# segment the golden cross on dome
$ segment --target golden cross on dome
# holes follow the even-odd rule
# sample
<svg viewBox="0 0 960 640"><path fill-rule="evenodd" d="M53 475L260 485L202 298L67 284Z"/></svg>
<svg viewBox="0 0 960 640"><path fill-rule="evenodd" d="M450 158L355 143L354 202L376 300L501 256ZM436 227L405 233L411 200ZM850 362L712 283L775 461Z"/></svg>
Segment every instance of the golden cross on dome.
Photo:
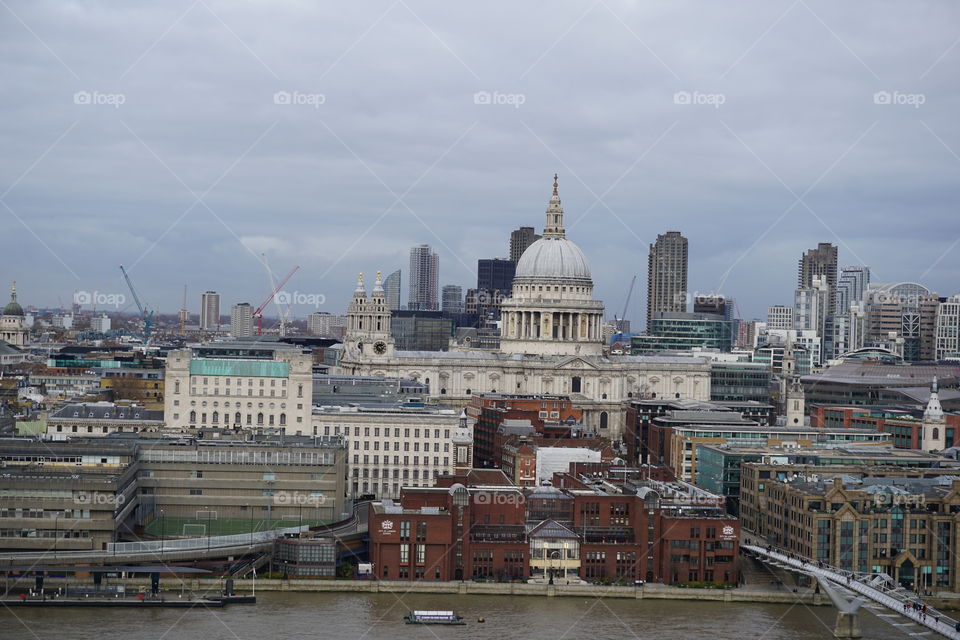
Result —
<svg viewBox="0 0 960 640"><path fill-rule="evenodd" d="M558 195L558 184L557 179L558 181L558 176L555 172L554 178L553 189L553 195Z"/></svg>

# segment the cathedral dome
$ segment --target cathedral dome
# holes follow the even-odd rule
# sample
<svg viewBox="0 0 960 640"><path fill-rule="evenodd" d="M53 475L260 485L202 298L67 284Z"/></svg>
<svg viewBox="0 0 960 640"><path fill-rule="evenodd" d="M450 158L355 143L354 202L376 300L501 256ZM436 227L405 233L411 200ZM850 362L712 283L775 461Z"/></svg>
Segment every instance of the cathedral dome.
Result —
<svg viewBox="0 0 960 640"><path fill-rule="evenodd" d="M522 279L549 280L591 280L591 275L587 261L582 251L571 241L565 238L545 238L533 242L522 255L516 267L515 278Z"/></svg>
<svg viewBox="0 0 960 640"><path fill-rule="evenodd" d="M563 211L558 193L558 186L555 175L554 189L547 208L547 222L542 238L531 244L521 256L516 266L515 280L526 281L553 282L567 280L581 281L588 284L591 279L590 269L585 256L576 244L566 238L563 223Z"/></svg>
<svg viewBox="0 0 960 640"><path fill-rule="evenodd" d="M16 283L14 283L11 289L11 300L3 309L2 315L7 316L24 316L24 312L21 306L16 299Z"/></svg>

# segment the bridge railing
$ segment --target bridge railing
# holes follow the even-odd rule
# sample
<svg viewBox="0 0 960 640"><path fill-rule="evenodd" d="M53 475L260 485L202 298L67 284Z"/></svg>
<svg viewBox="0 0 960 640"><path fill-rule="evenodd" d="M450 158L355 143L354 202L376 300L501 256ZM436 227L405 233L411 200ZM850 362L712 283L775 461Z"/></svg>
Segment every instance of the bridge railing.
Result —
<svg viewBox="0 0 960 640"><path fill-rule="evenodd" d="M211 548L232 547L267 543L288 534L296 534L310 530L308 525L250 533L220 536L135 542L107 543L106 548L107 553L131 553L170 552L196 550Z"/></svg>

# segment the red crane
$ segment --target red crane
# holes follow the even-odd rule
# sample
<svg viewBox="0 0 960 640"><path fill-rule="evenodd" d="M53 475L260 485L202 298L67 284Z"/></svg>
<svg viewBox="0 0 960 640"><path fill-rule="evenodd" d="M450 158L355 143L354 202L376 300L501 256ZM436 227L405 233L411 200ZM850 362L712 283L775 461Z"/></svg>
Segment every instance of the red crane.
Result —
<svg viewBox="0 0 960 640"><path fill-rule="evenodd" d="M280 290L301 266L297 265L283 278L263 303L259 305L252 315L257 321L257 335L262 336L262 312Z"/></svg>

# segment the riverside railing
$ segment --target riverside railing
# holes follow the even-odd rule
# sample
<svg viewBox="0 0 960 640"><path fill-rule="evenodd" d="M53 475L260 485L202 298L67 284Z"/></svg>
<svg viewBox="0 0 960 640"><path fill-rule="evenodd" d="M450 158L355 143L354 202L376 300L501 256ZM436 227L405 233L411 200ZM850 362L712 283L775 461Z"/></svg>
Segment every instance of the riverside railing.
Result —
<svg viewBox="0 0 960 640"><path fill-rule="evenodd" d="M171 539L152 541L112 543L107 543L106 548L107 553L133 553L170 552L252 545L267 543L288 534L298 534L311 528L307 525L250 533L220 536L191 538Z"/></svg>

